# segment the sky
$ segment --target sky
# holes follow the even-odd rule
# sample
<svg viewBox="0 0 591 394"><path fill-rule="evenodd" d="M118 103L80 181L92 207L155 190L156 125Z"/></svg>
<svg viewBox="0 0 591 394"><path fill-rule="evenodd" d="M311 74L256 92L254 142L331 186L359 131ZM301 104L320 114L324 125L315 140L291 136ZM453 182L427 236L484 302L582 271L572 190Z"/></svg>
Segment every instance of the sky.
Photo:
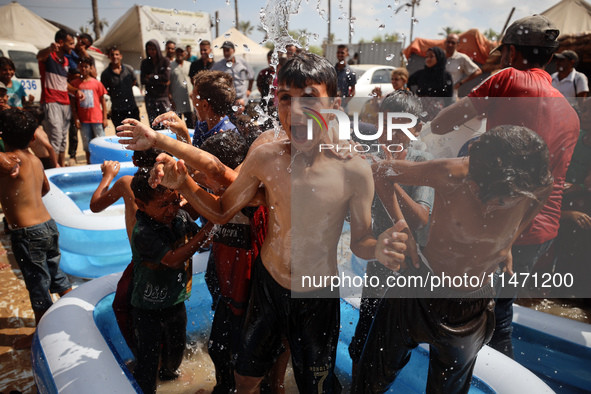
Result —
<svg viewBox="0 0 591 394"><path fill-rule="evenodd" d="M444 26L464 31L474 27L484 31L490 28L499 33L514 6L516 8L511 21L536 13L540 13L556 4L559 0L421 0L415 11L414 37L431 38L441 38ZM220 13L219 31L221 35L235 24L234 1L238 1L239 21L249 21L257 27L260 23L260 10L266 6L268 0L98 0L99 17L106 20L110 26L130 8L135 4L147 5L178 10L208 12L213 19L216 11ZM368 42L378 35L397 33L402 37L410 35L411 10L403 6L396 15L393 11L412 0L352 0L352 13L355 20L355 32L352 38L352 44L362 39ZM58 22L77 30L92 18L91 0L18 0L19 3L44 18ZM328 0L300 0L299 12L290 18L289 30L304 30L318 35L318 41L312 41L310 45L321 45L322 40L328 36L327 19ZM336 43L348 43L349 0L331 0L331 32L335 34ZM264 35L255 28L249 37L258 42L264 39ZM8 4L12 0L0 0L0 5ZM409 44L407 37L404 43ZM215 35L214 27L211 33Z"/></svg>

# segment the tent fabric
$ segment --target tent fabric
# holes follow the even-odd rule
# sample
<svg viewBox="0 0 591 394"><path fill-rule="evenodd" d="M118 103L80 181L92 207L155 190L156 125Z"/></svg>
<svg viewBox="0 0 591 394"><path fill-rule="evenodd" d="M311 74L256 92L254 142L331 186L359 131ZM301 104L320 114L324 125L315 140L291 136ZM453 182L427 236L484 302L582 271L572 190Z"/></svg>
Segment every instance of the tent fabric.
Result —
<svg viewBox="0 0 591 394"><path fill-rule="evenodd" d="M489 56L489 52L494 48L494 43L490 41L480 33L479 29L471 29L461 34L459 34L460 42L457 48L458 52L464 53L477 63L484 64ZM445 50L445 39L431 39L417 38L404 50L404 54L408 60L412 54L417 54L425 58L427 49L433 47L439 47Z"/></svg>
<svg viewBox="0 0 591 394"><path fill-rule="evenodd" d="M260 64L267 65L267 55L269 49L261 45L248 37L234 27L233 27L212 41L212 45L215 61L223 59L223 51L221 47L224 41L231 41L235 46L235 56L244 58L250 65Z"/></svg>
<svg viewBox="0 0 591 394"><path fill-rule="evenodd" d="M562 0L562 1L545 11L541 13L555 23L560 31L561 36L563 35L578 34L586 32L591 32L591 5L583 0Z"/></svg>
<svg viewBox="0 0 591 394"><path fill-rule="evenodd" d="M152 39L156 39L160 44L163 51L165 41L171 40L180 46L190 45L193 47L197 46L200 40L211 40L211 34L209 14L201 12L192 12L173 9L166 9L149 6L134 5L112 25L105 35L94 43L104 51L109 47L117 46L123 56L123 62L132 66L138 71L141 61L145 55L145 43Z"/></svg>
<svg viewBox="0 0 591 394"><path fill-rule="evenodd" d="M10 40L28 42L32 44L40 50L48 47L54 40L55 34L59 29L23 6L15 2L6 5L0 8L0 38Z"/></svg>

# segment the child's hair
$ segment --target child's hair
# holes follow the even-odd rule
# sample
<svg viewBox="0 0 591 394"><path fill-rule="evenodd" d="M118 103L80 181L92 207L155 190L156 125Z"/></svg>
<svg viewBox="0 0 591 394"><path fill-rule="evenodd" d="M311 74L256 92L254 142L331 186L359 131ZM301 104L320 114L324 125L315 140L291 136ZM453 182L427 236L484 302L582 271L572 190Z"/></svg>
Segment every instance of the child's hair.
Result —
<svg viewBox="0 0 591 394"><path fill-rule="evenodd" d="M131 184L131 188L133 192L135 197L141 201L147 204L158 196L163 194L170 189L168 189L162 185L158 185L156 188L152 188L149 183L150 173L150 168L143 168L139 168L133 177Z"/></svg>
<svg viewBox="0 0 591 394"><path fill-rule="evenodd" d="M408 81L409 77L409 73L407 69L403 67L399 67L401 68L397 68L392 71L391 76L397 75L398 76L404 80L405 82Z"/></svg>
<svg viewBox="0 0 591 394"><path fill-rule="evenodd" d="M90 34L86 33L82 33L77 37L80 39L85 39L91 44L89 45L93 45L94 41Z"/></svg>
<svg viewBox="0 0 591 394"><path fill-rule="evenodd" d="M16 70L15 64L14 63L10 58L6 57L0 57L0 69L4 68L4 67L8 66L14 70Z"/></svg>
<svg viewBox="0 0 591 394"><path fill-rule="evenodd" d="M23 109L25 111L29 112L36 119L37 123L37 125L41 125L44 119L44 110L38 105L34 105L32 106L28 106Z"/></svg>
<svg viewBox="0 0 591 394"><path fill-rule="evenodd" d="M54 40L57 43L61 40L65 41L67 38L69 36L73 38L74 36L65 30L64 29L60 29L55 33Z"/></svg>
<svg viewBox="0 0 591 394"><path fill-rule="evenodd" d="M85 64L91 66L95 63L94 62L93 58L89 56L81 57L78 63L80 65Z"/></svg>
<svg viewBox="0 0 591 394"><path fill-rule="evenodd" d="M335 67L325 58L312 53L302 52L291 57L280 69L278 73L278 83L297 87L303 89L311 82L325 85L328 97L337 97L337 77Z"/></svg>
<svg viewBox="0 0 591 394"><path fill-rule="evenodd" d="M116 51L120 51L117 46L113 46L109 48L108 48L106 53L107 53L108 56L110 56L112 52Z"/></svg>
<svg viewBox="0 0 591 394"><path fill-rule="evenodd" d="M507 197L521 195L536 199L533 193L537 189L551 185L553 181L552 175L548 168L549 160L549 153L546 143L533 131L523 126L503 125L494 128L486 132L469 146L469 172L467 178L473 180L479 187L479 197L484 204L497 197L501 199Z"/></svg>
<svg viewBox="0 0 591 394"><path fill-rule="evenodd" d="M233 169L242 163L248 151L248 147L245 139L238 133L230 130L230 131L219 132L209 138L201 145L200 149L210 153L217 157L223 164Z"/></svg>
<svg viewBox="0 0 591 394"><path fill-rule="evenodd" d="M419 118L420 118L423 108L419 97L410 91L406 90L398 90L389 94L383 101L380 107L380 112L398 112L409 113Z"/></svg>
<svg viewBox="0 0 591 394"><path fill-rule="evenodd" d="M199 95L202 100L207 100L216 114L223 115L229 113L236 98L236 94L232 76L226 73L219 71L201 71L193 79L193 84Z"/></svg>
<svg viewBox="0 0 591 394"><path fill-rule="evenodd" d="M134 151L133 158L137 167L145 167L151 169L154 165L159 154L166 153L162 150L157 148L152 148L142 151Z"/></svg>
<svg viewBox="0 0 591 394"><path fill-rule="evenodd" d="M28 112L16 108L12 108L0 112L0 128L1 136L4 142L14 148L19 149L26 149L33 137L38 124L34 117Z"/></svg>

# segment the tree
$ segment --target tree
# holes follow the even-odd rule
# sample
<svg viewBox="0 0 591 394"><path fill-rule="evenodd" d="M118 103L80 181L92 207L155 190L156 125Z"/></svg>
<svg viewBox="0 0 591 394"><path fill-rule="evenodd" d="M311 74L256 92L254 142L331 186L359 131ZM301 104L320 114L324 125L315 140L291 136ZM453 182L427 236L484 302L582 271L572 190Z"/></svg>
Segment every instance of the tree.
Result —
<svg viewBox="0 0 591 394"><path fill-rule="evenodd" d="M95 39L99 39L102 31L98 10L98 0L92 0L91 5L92 3L92 7L93 17L90 22L92 24L95 34Z"/></svg>
<svg viewBox="0 0 591 394"><path fill-rule="evenodd" d="M446 37L451 34L458 34L462 33L462 31L449 26L447 26L442 28L443 32L438 33L438 35Z"/></svg>
<svg viewBox="0 0 591 394"><path fill-rule="evenodd" d="M492 41L495 41L499 39L499 33L498 33L491 28L490 28L483 32L483 35L488 39Z"/></svg>
<svg viewBox="0 0 591 394"><path fill-rule="evenodd" d="M109 26L109 22L104 18L98 21L96 24L94 19L90 19L88 22L93 28L93 30L95 34L95 40L99 38L100 38L101 34L105 28Z"/></svg>
<svg viewBox="0 0 591 394"><path fill-rule="evenodd" d="M80 33L89 34L90 32L90 30L88 26L86 25L82 26L79 27L79 31Z"/></svg>
<svg viewBox="0 0 591 394"><path fill-rule="evenodd" d="M247 36L251 34L254 29L254 27L255 26L251 25L250 21L244 21L239 23L239 30L244 34Z"/></svg>

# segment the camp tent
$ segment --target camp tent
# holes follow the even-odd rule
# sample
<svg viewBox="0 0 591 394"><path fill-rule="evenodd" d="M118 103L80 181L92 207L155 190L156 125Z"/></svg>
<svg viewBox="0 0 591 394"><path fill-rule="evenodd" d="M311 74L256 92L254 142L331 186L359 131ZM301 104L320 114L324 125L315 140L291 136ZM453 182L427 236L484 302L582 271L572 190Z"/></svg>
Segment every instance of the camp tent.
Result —
<svg viewBox="0 0 591 394"><path fill-rule="evenodd" d="M48 47L54 39L55 34L59 29L53 25L18 3L14 2L0 8L0 38L8 40L21 41L30 43L41 49Z"/></svg>
<svg viewBox="0 0 591 394"><path fill-rule="evenodd" d="M105 51L112 46L117 46L123 56L123 62L139 70L141 61L145 56L145 43L152 39L156 39L161 45L161 49L164 49L164 43L170 39L180 46L190 45L196 48L201 40L211 40L210 18L209 14L201 12L192 12L146 6L135 5L115 22L105 35L94 44Z"/></svg>
<svg viewBox="0 0 591 394"><path fill-rule="evenodd" d="M233 27L226 32L215 39L212 43L214 58L217 61L223 59L223 51L221 47L224 41L231 41L235 46L235 56L244 58L252 67L259 66L267 67L267 55L269 49L252 40L235 28Z"/></svg>
<svg viewBox="0 0 591 394"><path fill-rule="evenodd" d="M485 63L489 55L489 53L493 48L493 43L483 36L478 29L471 29L463 33L459 34L460 41L457 48L458 52L464 53L474 61L481 64ZM439 39L431 39L417 38L403 51L406 58L410 58L412 54L417 54L422 57L426 57L426 51L432 47L439 47L445 50L445 38Z"/></svg>
<svg viewBox="0 0 591 394"><path fill-rule="evenodd" d="M18 3L14 2L0 8L0 39L25 42L31 43L40 50L48 47L54 41L55 33L60 29ZM89 53L95 60L96 67L99 75L109 63L108 59L104 54L90 50Z"/></svg>
<svg viewBox="0 0 591 394"><path fill-rule="evenodd" d="M561 35L578 34L586 32L591 32L591 5L583 0L562 0L551 8L541 13L555 23L560 31Z"/></svg>

